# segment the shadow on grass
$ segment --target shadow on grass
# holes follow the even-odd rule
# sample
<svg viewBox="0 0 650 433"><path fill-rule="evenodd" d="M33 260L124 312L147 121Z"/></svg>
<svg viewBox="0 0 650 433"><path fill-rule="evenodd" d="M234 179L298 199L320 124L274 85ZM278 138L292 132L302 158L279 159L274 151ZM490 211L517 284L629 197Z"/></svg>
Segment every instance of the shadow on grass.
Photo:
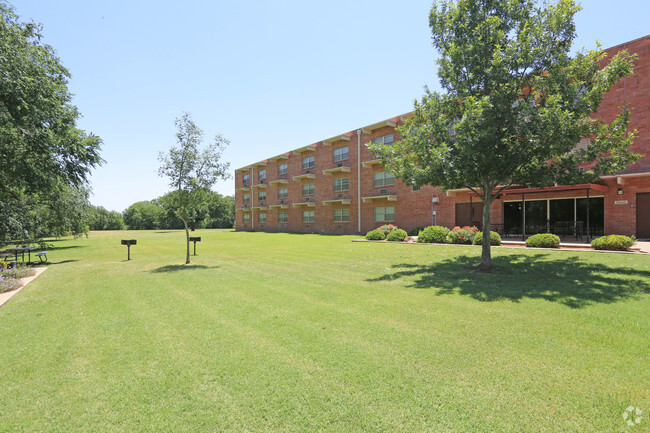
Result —
<svg viewBox="0 0 650 433"><path fill-rule="evenodd" d="M517 302L524 298L541 299L566 305L571 308L580 308L596 303L612 303L635 297L644 293L650 293L650 272L627 267L610 267L600 263L593 263L577 256L557 258L543 254L530 255L512 254L512 255L493 257L494 271L489 274L474 271L474 267L477 263L477 257L461 256L426 265L407 263L393 265L395 271L366 281L372 282L383 281L391 281L403 278L416 279L406 286L420 289L437 289L437 295L462 294L483 302L506 300Z"/></svg>
<svg viewBox="0 0 650 433"><path fill-rule="evenodd" d="M157 268L150 271L152 273L164 273L182 271L188 270L207 269L215 269L220 267L216 266L194 265L190 264L188 265L168 265Z"/></svg>
<svg viewBox="0 0 650 433"><path fill-rule="evenodd" d="M86 248L86 246L84 245L76 245L62 246L58 246L48 245L48 247L43 249L49 252L54 251L61 251L71 249L82 248Z"/></svg>

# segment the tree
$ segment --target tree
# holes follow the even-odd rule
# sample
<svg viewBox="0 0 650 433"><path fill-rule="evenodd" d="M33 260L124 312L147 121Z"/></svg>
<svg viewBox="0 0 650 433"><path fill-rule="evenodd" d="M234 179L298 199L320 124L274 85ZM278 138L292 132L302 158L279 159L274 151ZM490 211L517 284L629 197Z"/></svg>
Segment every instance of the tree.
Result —
<svg viewBox="0 0 650 433"><path fill-rule="evenodd" d="M203 142L203 132L193 121L189 113L183 113L181 117L176 119L175 123L177 130L176 136L177 146L171 148L168 154L160 153L159 158L161 165L158 175L170 178L170 186L174 194L169 195L172 207L176 208L178 217L182 220L186 234L186 264L190 264L190 257L189 224L197 211L205 206L207 194L218 179L224 179L228 177L229 163L220 162L222 152L229 143L227 139L217 133L213 143L202 149L200 147Z"/></svg>
<svg viewBox="0 0 650 433"><path fill-rule="evenodd" d="M204 222L203 227L206 228L231 228L234 226L235 214L235 205L233 196L223 196L215 192L211 192L208 206L209 216L208 220Z"/></svg>
<svg viewBox="0 0 650 433"><path fill-rule="evenodd" d="M10 239L21 240L35 239L34 213L45 208L51 209L52 199L56 198L63 199L71 187L77 190L76 199L84 195L82 191L87 185L87 177L91 169L102 163L99 154L101 139L76 128L76 121L81 115L72 103L67 84L70 74L61 64L52 47L41 42L41 26L34 23L22 23L9 4L0 0L0 204L3 208L3 218L12 219L12 224L0 224L0 242L6 242ZM60 223L74 231L88 226L83 224L70 225L65 221ZM52 211L51 217L62 216L60 212Z"/></svg>
<svg viewBox="0 0 650 433"><path fill-rule="evenodd" d="M391 146L368 145L401 180L418 185L429 184L447 189L466 188L474 192L483 202L483 232L490 232L490 204L510 185L545 186L595 181L600 175L620 171L639 157L627 150L633 137L627 130L629 114L625 107L611 123L590 116L598 110L603 95L615 83L632 72L633 57L625 51L620 52L605 65L605 54L600 50L583 51L572 57L568 54L575 36L574 14L580 9L572 0L562 0L539 7L534 0L459 0L455 2L442 0L434 3L429 16L434 46L441 56L438 61L440 82L445 94L427 90L420 102L415 102L414 116L397 129L402 138ZM491 267L490 236L484 236L479 270L489 271ZM587 149L577 149L576 145L584 137L591 138Z"/></svg>
<svg viewBox="0 0 650 433"><path fill-rule="evenodd" d="M90 228L92 230L123 230L127 228L120 213L115 211L109 211L101 206L92 206L92 216Z"/></svg>
<svg viewBox="0 0 650 433"><path fill-rule="evenodd" d="M150 201L140 201L129 206L123 213L123 220L129 230L150 230L159 228L159 221L162 210L158 205Z"/></svg>

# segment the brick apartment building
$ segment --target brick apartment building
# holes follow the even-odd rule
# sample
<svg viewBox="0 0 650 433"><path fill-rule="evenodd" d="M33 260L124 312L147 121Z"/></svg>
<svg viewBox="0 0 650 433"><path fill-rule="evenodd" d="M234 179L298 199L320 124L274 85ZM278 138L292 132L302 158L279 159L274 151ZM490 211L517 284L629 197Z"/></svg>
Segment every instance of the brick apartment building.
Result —
<svg viewBox="0 0 650 433"><path fill-rule="evenodd" d="M371 141L388 143L401 139L395 128L402 124L408 113L323 140L237 169L235 179L236 229L275 232L344 234L364 233L384 223L393 223L404 229L435 224L447 226L481 224L482 205L476 196L467 190L443 191L439 188L430 186L415 187L401 182L385 169L365 145ZM625 103L631 107L630 129L639 131L630 150L643 156L638 162L616 175L603 177L593 184L551 187L542 189L513 187L492 204L491 219L499 232L518 236L550 231L563 235L635 234L638 238L650 238L650 35L609 49L607 55L612 56L622 49L638 55L633 74L617 83L604 98L597 116L610 121Z"/></svg>

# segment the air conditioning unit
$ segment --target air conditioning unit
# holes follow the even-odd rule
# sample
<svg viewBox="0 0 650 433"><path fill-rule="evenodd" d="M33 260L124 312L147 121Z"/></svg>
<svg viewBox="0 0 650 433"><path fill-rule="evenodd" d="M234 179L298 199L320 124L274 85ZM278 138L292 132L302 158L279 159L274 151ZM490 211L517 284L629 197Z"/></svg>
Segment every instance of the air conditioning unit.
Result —
<svg viewBox="0 0 650 433"><path fill-rule="evenodd" d="M260 184L264 184L265 183L264 180L260 180Z"/></svg>
<svg viewBox="0 0 650 433"><path fill-rule="evenodd" d="M343 225L341 224L340 224L336 227L339 229L343 229Z"/></svg>
<svg viewBox="0 0 650 433"><path fill-rule="evenodd" d="M284 180L285 178L285 176L283 175L279 177L281 178L279 179Z"/></svg>
<svg viewBox="0 0 650 433"><path fill-rule="evenodd" d="M387 194L387 190L385 189L381 189L380 192L380 194Z"/></svg>
<svg viewBox="0 0 650 433"><path fill-rule="evenodd" d="M343 163L339 163L338 162L337 167L342 167L343 165Z"/></svg>
<svg viewBox="0 0 650 433"><path fill-rule="evenodd" d="M284 201L282 200L281 199L280 204L284 204Z"/></svg>
<svg viewBox="0 0 650 433"><path fill-rule="evenodd" d="M305 174L306 172L306 174L310 174L310 170L306 170Z"/></svg>
<svg viewBox="0 0 650 433"><path fill-rule="evenodd" d="M304 199L306 200L304 201L309 202L310 200L310 198L308 197Z"/></svg>
<svg viewBox="0 0 650 433"><path fill-rule="evenodd" d="M343 198L343 194L338 194L338 198L340 199Z"/></svg>

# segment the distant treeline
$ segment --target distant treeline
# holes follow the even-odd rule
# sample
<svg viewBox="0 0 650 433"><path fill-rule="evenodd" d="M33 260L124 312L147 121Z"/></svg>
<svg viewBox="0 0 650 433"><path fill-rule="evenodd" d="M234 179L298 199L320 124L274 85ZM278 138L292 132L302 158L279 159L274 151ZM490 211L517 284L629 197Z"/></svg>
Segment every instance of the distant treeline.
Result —
<svg viewBox="0 0 650 433"><path fill-rule="evenodd" d="M92 206L90 228L92 230L122 230L183 229L183 223L177 215L177 211L170 203L171 192L151 201L142 201L134 203L122 213L107 210L101 206ZM193 230L199 228L230 228L234 226L235 205L233 196L225 196L209 190L206 195L206 199L203 206L193 212L189 227Z"/></svg>

